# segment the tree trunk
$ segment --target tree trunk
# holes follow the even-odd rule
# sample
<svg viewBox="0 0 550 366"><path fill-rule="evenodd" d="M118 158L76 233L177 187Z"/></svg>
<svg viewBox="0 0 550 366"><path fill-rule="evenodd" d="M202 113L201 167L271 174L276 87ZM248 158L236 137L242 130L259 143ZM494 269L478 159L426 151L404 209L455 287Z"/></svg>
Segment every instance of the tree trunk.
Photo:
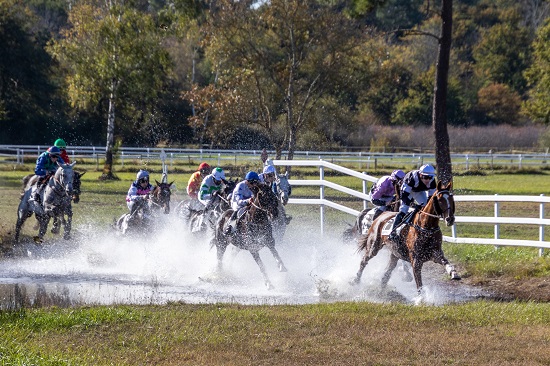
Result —
<svg viewBox="0 0 550 366"><path fill-rule="evenodd" d="M435 154L437 167L438 179L445 184L452 181L452 166L450 154L449 139L447 127L447 98L448 80L450 53L452 38L452 0L442 0L441 16L442 22L441 35L439 39L439 46L435 80L433 105L432 124L435 136Z"/></svg>
<svg viewBox="0 0 550 366"><path fill-rule="evenodd" d="M115 116L115 103L114 92L111 92L109 99L108 121L107 126L107 136L106 151L105 160L102 177L101 175L100 180L105 180L116 179L113 173L112 166L113 168L113 158L114 138ZM114 89L114 82L113 87Z"/></svg>

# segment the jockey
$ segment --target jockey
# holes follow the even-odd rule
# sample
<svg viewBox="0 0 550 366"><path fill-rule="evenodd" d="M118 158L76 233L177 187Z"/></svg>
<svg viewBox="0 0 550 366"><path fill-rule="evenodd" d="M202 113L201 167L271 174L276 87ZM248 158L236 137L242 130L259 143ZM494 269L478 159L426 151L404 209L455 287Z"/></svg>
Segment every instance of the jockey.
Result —
<svg viewBox="0 0 550 366"><path fill-rule="evenodd" d="M49 179L56 171L59 165L57 164L64 164L65 162L60 156L61 152L59 148L55 146L51 146L47 151L43 153L38 157L36 162L35 173L39 178L37 184L37 188L34 195L34 200L38 202L40 201L42 193Z"/></svg>
<svg viewBox="0 0 550 366"><path fill-rule="evenodd" d="M205 177L211 173L211 166L204 162L199 165L199 166L197 171L192 174L188 182L187 188L187 192L190 198L194 199L194 200L198 199L198 195L200 188L202 182Z"/></svg>
<svg viewBox="0 0 550 366"><path fill-rule="evenodd" d="M221 191L225 179L225 175L223 169L219 167L216 167L211 174L205 177L201 184L198 199L207 209L211 206L215 198Z"/></svg>
<svg viewBox="0 0 550 366"><path fill-rule="evenodd" d="M265 165L263 169L263 171L259 176L260 182L261 182L271 187L275 194L277 192L276 181L276 170L274 166L272 165Z"/></svg>
<svg viewBox="0 0 550 366"><path fill-rule="evenodd" d="M233 210L233 214L229 220L223 234L227 235L234 232L236 228L237 220L241 218L244 214L248 205L252 203L254 196L253 188L260 184L260 177L256 172L250 171L245 175L245 180L237 184L233 192L231 202L231 206Z"/></svg>
<svg viewBox="0 0 550 366"><path fill-rule="evenodd" d="M67 152L66 151L66 144L64 140L60 138L59 138L54 142L54 146L58 147L61 150L60 155L63 160L66 164L69 164L70 163L70 159Z"/></svg>
<svg viewBox="0 0 550 366"><path fill-rule="evenodd" d="M373 220L383 212L389 209L388 205L393 201L396 196L396 193L399 188L399 185L405 176L405 173L401 170L394 170L390 175L382 176L372 187L370 193L371 201L377 208L373 217Z"/></svg>
<svg viewBox="0 0 550 366"><path fill-rule="evenodd" d="M401 224L410 207L415 201L420 205L424 206L435 192L437 187L435 177L436 173L434 167L428 164L425 164L418 170L411 171L405 175L400 191L401 195L401 203L399 212L395 218L389 238L391 240L395 241L397 238L396 228Z"/></svg>
<svg viewBox="0 0 550 366"><path fill-rule="evenodd" d="M149 195L153 189L152 185L149 182L149 173L145 170L140 170L137 174L136 179L131 185L128 191L126 198L127 205L131 215L147 200Z"/></svg>

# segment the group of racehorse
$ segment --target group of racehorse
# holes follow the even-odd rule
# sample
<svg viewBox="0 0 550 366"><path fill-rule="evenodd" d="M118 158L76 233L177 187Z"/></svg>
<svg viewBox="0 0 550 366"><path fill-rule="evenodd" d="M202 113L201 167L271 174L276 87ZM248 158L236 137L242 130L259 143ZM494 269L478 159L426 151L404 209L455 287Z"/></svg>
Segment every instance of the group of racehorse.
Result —
<svg viewBox="0 0 550 366"><path fill-rule="evenodd" d="M280 271L287 271L275 247L276 239L280 239L284 233L287 224L284 207L288 201L289 187L287 174L278 174L277 179L278 193L273 192L268 185L260 185L255 189L253 202L238 224L236 232L227 234L224 229L226 221L231 217L231 211L229 205L230 195L237 182L229 180L224 188L208 208L197 210L190 207L188 200L180 202L176 208L177 215L184 220L190 231L211 237L210 242L217 247L218 268L222 268L222 260L227 247L231 244L238 248L248 250L260 268L267 286L272 287L258 252L264 247L268 247L277 261ZM375 219L365 233L358 227L354 228L360 251L364 252L359 269L352 283L358 283L367 264L384 246L390 250L390 260L381 284L386 285L399 259L411 263L418 292L422 289L421 269L424 263L431 260L444 266L451 279L460 279L458 273L445 257L442 250L442 235L439 223L440 218L449 226L454 223L455 208L452 190L452 182L445 185L439 182L436 190L425 206L414 210L395 241L389 239L390 227L397 212L384 212ZM41 203L33 199L37 178L29 176L24 179L24 190L18 210L18 216L15 232L15 240L18 241L23 223L34 213L39 224L39 234L33 239L37 242L42 242L50 219L54 218L53 233L58 233L61 223L64 227L64 239L70 239L72 216L72 202L77 203L79 199L81 179L83 175L73 170L74 164L60 164L54 175L48 180ZM147 230L152 227L145 225L155 211L170 214L171 183L167 182L165 174L162 181L155 186L146 205L135 211L139 213L137 219L128 214L122 216L115 226L124 232L134 222L136 226ZM360 225L365 211L357 219L356 226Z"/></svg>

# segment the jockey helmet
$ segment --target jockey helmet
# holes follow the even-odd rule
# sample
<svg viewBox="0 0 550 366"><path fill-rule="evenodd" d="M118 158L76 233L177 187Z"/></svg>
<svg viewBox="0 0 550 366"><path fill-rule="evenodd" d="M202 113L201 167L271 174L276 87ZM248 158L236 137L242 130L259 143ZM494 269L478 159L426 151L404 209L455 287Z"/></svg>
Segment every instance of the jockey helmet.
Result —
<svg viewBox="0 0 550 366"><path fill-rule="evenodd" d="M432 177L436 176L435 175L435 168L432 166L428 164L424 164L426 165L421 166L420 170L420 174Z"/></svg>
<svg viewBox="0 0 550 366"><path fill-rule="evenodd" d="M276 172L275 167L272 165L266 165L263 169L263 173L266 174L271 174L269 173L275 174Z"/></svg>
<svg viewBox="0 0 550 366"><path fill-rule="evenodd" d="M149 173L145 170L140 170L137 174L136 181L138 181L145 178L148 180L149 180Z"/></svg>
<svg viewBox="0 0 550 366"><path fill-rule="evenodd" d="M246 174L245 179L245 180L252 183L255 182L259 182L260 180L259 176L256 172L252 171L250 171Z"/></svg>
<svg viewBox="0 0 550 366"><path fill-rule="evenodd" d="M216 167L213 171L212 175L216 181L220 181L223 179L225 179L225 175L222 168L218 167Z"/></svg>
<svg viewBox="0 0 550 366"><path fill-rule="evenodd" d="M204 162L200 164L198 168L199 171L207 170L211 170L211 169L210 165Z"/></svg>
<svg viewBox="0 0 550 366"><path fill-rule="evenodd" d="M405 177L405 173L401 170L394 170L391 174L391 179L395 181L396 180L401 180Z"/></svg>
<svg viewBox="0 0 550 366"><path fill-rule="evenodd" d="M50 156L59 156L61 152L59 148L55 146L51 146L47 151L48 152Z"/></svg>
<svg viewBox="0 0 550 366"><path fill-rule="evenodd" d="M55 146L61 149L65 149L66 148L66 144L64 140L60 138L59 138L55 141L54 146Z"/></svg>

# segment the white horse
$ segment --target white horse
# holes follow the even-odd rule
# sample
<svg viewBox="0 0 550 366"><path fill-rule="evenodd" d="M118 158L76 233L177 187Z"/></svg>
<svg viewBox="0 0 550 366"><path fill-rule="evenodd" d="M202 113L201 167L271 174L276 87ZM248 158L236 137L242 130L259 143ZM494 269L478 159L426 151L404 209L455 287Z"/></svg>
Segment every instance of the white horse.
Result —
<svg viewBox="0 0 550 366"><path fill-rule="evenodd" d="M278 217L274 219L272 223L273 229L273 235L276 242L278 243L282 242L284 235L286 231L286 226L290 223L291 217L286 215L284 206L288 203L289 198L291 194L291 187L288 180L288 171L284 174L277 174L275 183L276 183L277 190L276 194L278 199L279 205L279 213Z"/></svg>
<svg viewBox="0 0 550 366"><path fill-rule="evenodd" d="M39 223L39 234L33 238L37 242L42 242L48 226L50 218L55 217L64 225L64 239L70 239L70 234L72 226L72 206L74 173L73 168L76 162L69 164L60 164L53 177L49 179L42 197L40 201L32 199L37 188L38 178L34 177L28 181L25 190L18 208L18 217L15 230L15 241L18 242L21 229L25 221L34 213Z"/></svg>

